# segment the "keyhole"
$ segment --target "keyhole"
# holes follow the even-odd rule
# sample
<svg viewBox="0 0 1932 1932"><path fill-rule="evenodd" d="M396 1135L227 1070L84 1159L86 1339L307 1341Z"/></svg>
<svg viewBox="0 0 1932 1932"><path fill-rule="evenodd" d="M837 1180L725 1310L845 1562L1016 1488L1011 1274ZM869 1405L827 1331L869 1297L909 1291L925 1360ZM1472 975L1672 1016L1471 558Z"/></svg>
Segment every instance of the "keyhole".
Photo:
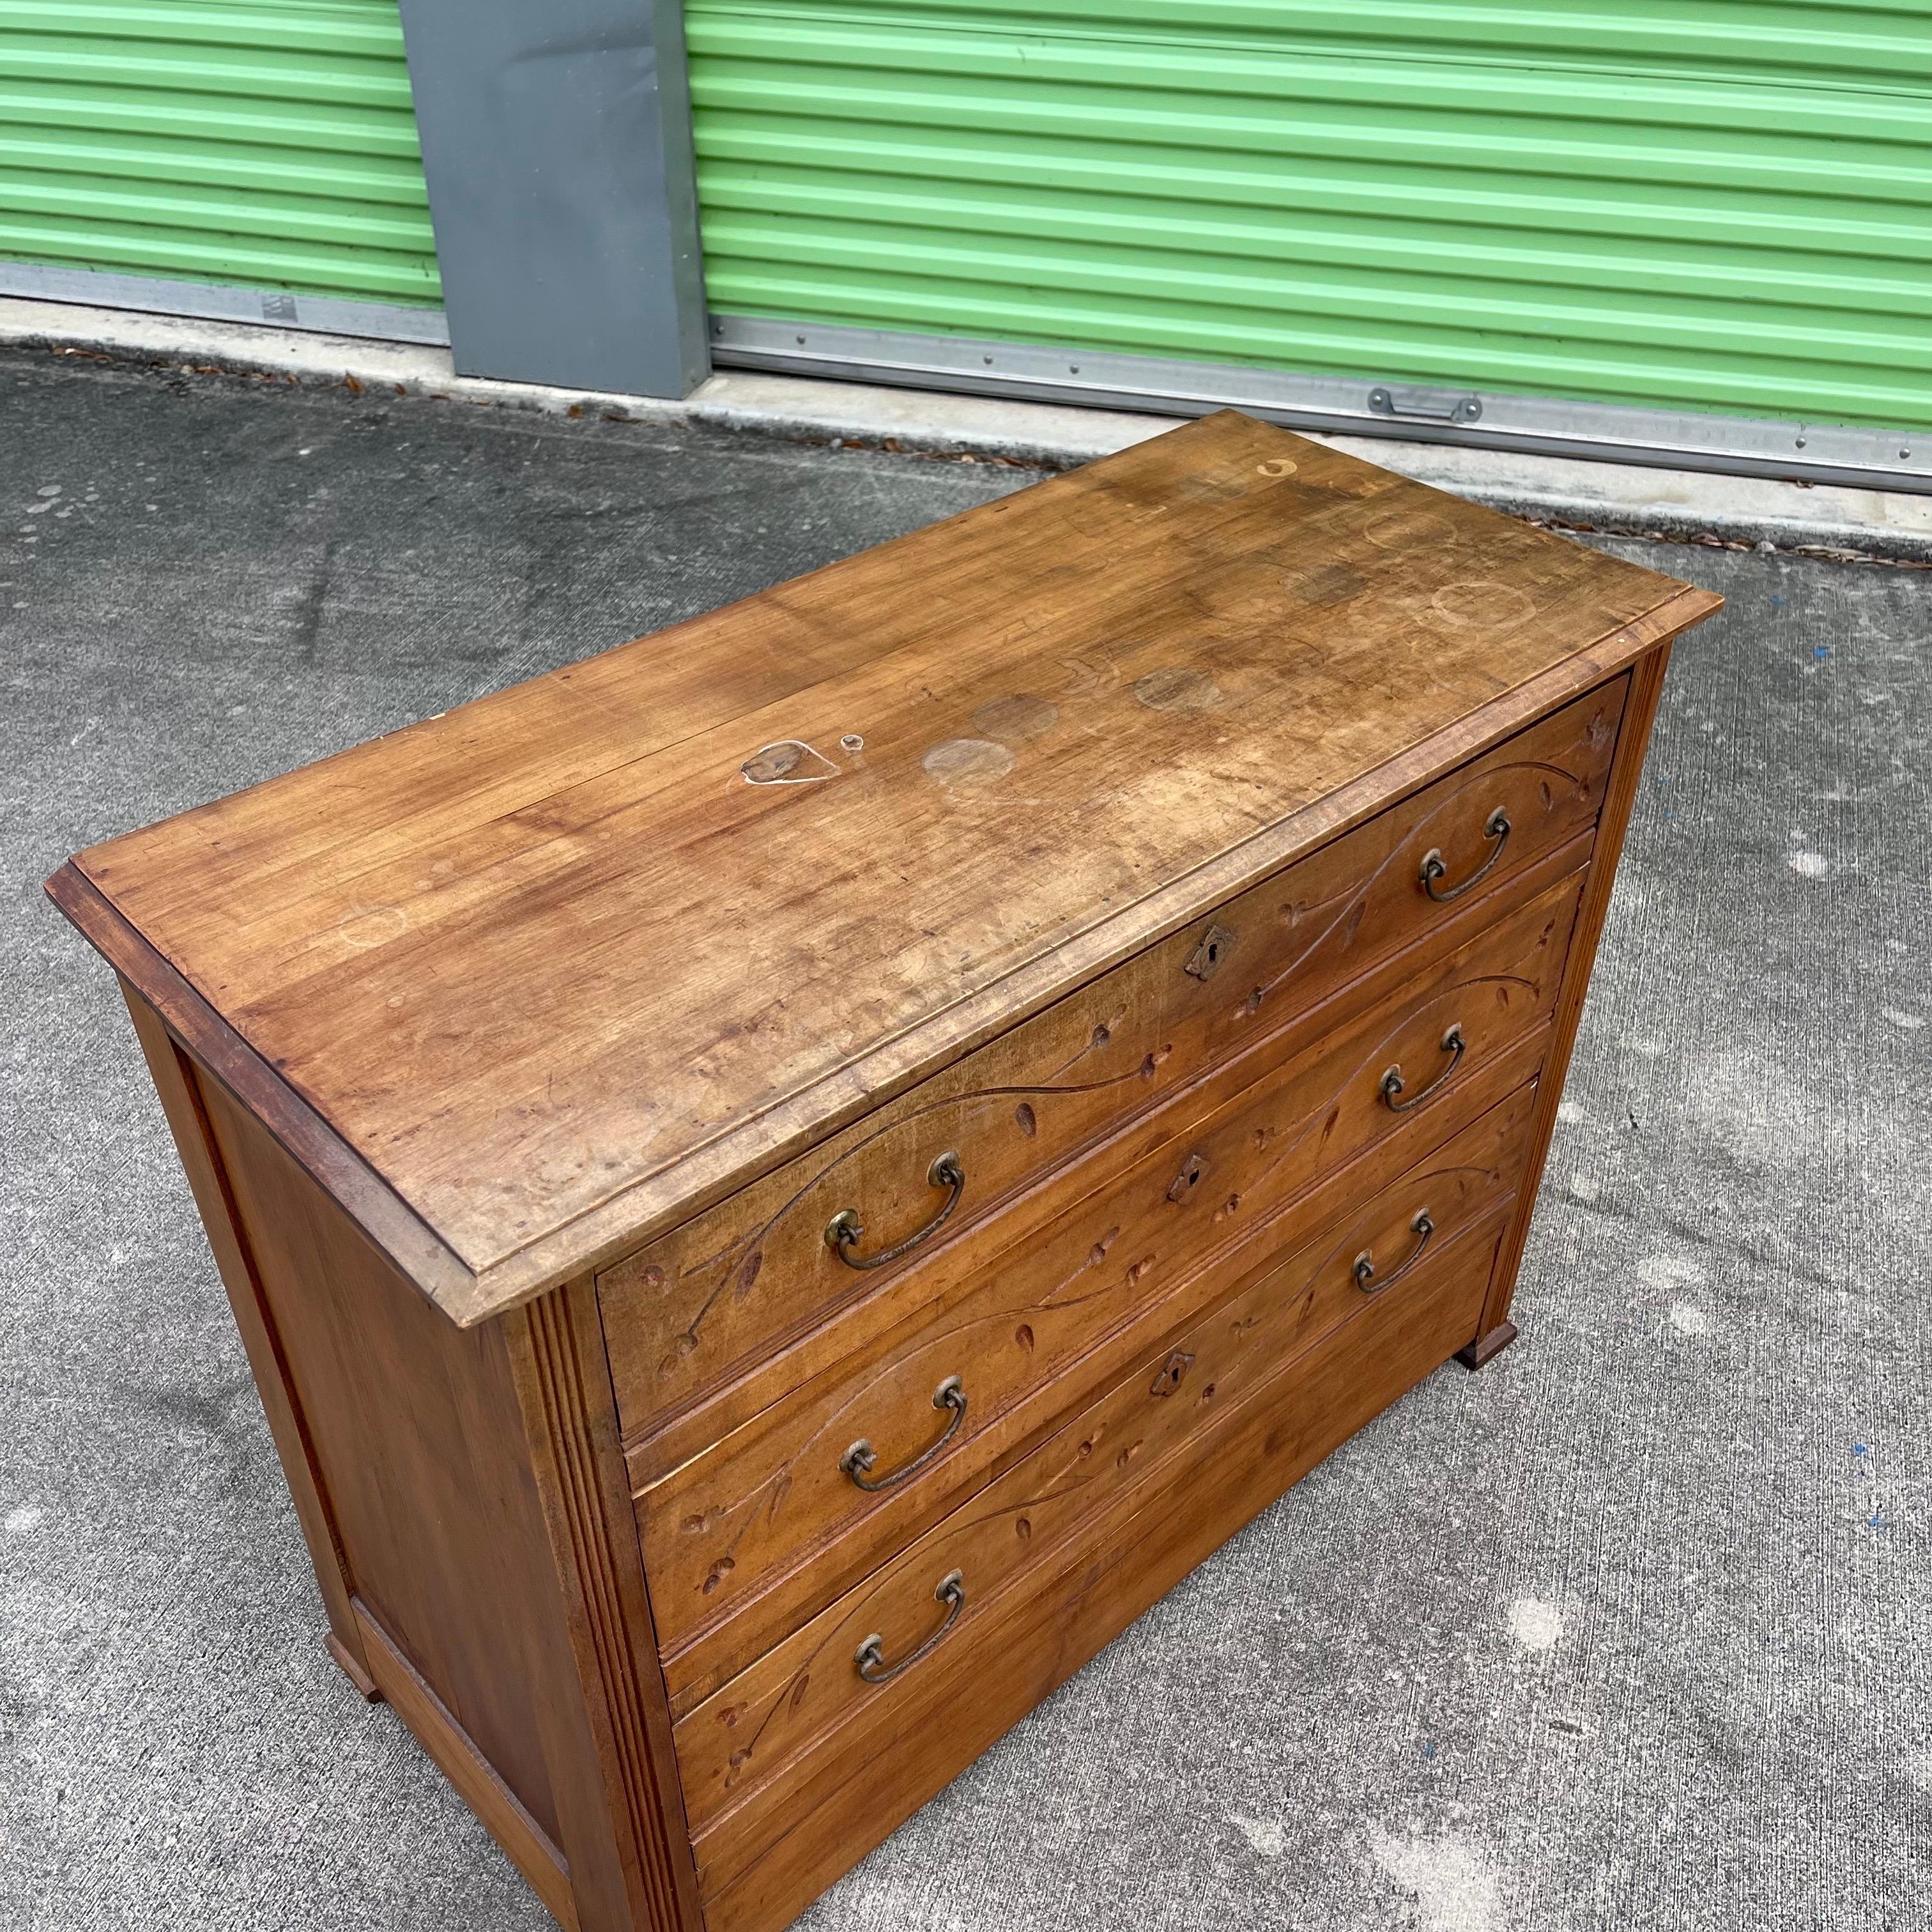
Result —
<svg viewBox="0 0 1932 1932"><path fill-rule="evenodd" d="M1183 1351L1175 1351L1160 1370L1150 1388L1150 1394L1157 1398L1163 1398L1171 1395L1178 1388L1194 1358L1192 1354Z"/></svg>
<svg viewBox="0 0 1932 1932"><path fill-rule="evenodd" d="M1170 1202L1178 1202L1188 1196L1208 1170L1209 1162L1204 1155L1197 1151L1190 1155L1168 1190L1167 1197Z"/></svg>

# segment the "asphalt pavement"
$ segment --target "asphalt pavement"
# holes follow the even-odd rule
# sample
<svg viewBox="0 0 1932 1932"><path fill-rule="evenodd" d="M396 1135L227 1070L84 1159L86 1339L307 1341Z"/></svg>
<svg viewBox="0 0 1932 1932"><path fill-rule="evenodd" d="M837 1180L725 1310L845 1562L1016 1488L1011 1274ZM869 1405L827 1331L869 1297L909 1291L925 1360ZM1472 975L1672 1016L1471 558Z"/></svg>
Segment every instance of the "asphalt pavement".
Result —
<svg viewBox="0 0 1932 1932"><path fill-rule="evenodd" d="M1932 1929L1932 574L1759 554L1621 542L1605 546L1724 592L1727 609L1681 645L1669 682L1516 1298L1522 1340L1480 1376L1442 1370L1234 1539L812 1909L810 1932L1296 1928L1297 1932ZM8 1293L0 1340L0 1924L12 1929L511 1932L551 1922L386 1707L362 1705L322 1652L320 1604L225 1299L108 971L40 896L43 877L76 848L785 578L1034 480L1026 470L188 374L0 352L0 766L8 902L0 928L0 1213Z"/></svg>

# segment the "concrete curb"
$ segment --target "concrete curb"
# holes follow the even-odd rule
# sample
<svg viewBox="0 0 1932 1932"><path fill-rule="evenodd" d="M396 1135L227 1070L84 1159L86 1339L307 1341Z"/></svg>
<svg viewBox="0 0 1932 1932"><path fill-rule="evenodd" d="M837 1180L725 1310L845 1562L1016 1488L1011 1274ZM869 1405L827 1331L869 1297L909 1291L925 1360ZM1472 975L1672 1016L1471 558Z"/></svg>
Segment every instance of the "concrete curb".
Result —
<svg viewBox="0 0 1932 1932"><path fill-rule="evenodd" d="M607 420L699 424L789 440L1053 468L1074 466L1171 428L1176 418L740 371L720 371L682 401L553 388L457 374L447 349L13 298L0 298L0 344L199 373L233 374ZM1371 438L1324 437L1352 454L1492 507L1556 526L1739 547L1766 547L1839 559L1932 564L1932 496L1796 484Z"/></svg>

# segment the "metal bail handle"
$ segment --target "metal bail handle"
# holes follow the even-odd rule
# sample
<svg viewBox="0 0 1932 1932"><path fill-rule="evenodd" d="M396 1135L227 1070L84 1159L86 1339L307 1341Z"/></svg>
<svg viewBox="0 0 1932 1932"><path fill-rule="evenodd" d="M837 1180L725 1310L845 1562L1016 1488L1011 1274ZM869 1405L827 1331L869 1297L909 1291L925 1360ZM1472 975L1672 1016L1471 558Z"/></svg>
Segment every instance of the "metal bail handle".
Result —
<svg viewBox="0 0 1932 1932"><path fill-rule="evenodd" d="M946 1606L946 1614L940 1625L918 1648L898 1663L888 1666L884 1660L884 1636L877 1632L866 1636L854 1655L859 1676L868 1683L880 1684L895 1677L928 1655L950 1630L964 1606L964 1598L962 1573L955 1569L942 1579L934 1592L935 1600Z"/></svg>
<svg viewBox="0 0 1932 1932"><path fill-rule="evenodd" d="M1365 1250L1354 1259L1352 1274L1358 1286L1366 1294L1379 1294L1390 1288L1419 1264L1436 1227L1428 1209L1424 1208L1414 1216L1409 1226L1418 1238L1408 1256L1394 1271L1377 1280L1372 1250Z"/></svg>
<svg viewBox="0 0 1932 1932"><path fill-rule="evenodd" d="M876 1462L876 1455L869 1439L862 1438L851 1444L840 1460L839 1466L857 1488L868 1492L877 1492L901 1484L931 1462L944 1449L962 1424L968 1403L961 1377L952 1375L940 1383L932 1400L935 1409L951 1410L950 1418L940 1435L914 1459L874 1480L869 1475Z"/></svg>
<svg viewBox="0 0 1932 1932"><path fill-rule="evenodd" d="M1392 1112L1407 1112L1422 1105L1444 1086L1454 1074L1466 1052L1466 1043L1460 1022L1451 1025L1441 1037L1441 1050L1450 1056L1448 1065L1424 1088L1408 1100L1396 1097L1405 1091L1406 1085L1399 1062L1387 1069L1378 1086L1382 1099Z"/></svg>
<svg viewBox="0 0 1932 1932"><path fill-rule="evenodd" d="M848 1267L862 1270L876 1269L898 1260L938 1232L953 1212L964 1193L965 1174L957 1153L949 1151L936 1156L927 1173L928 1186L949 1190L947 1199L930 1221L902 1241L876 1255L863 1258L852 1252L864 1236L864 1225L856 1208L843 1208L832 1216L824 1232L826 1243Z"/></svg>
<svg viewBox="0 0 1932 1932"><path fill-rule="evenodd" d="M1493 871L1502 859L1512 825L1505 809L1499 806L1492 812L1484 826L1484 836L1496 842L1487 858L1477 871L1456 886L1438 890L1438 882L1446 875L1446 866L1440 848L1431 848L1423 857L1419 870L1419 884L1430 898L1438 904L1450 902L1470 891Z"/></svg>

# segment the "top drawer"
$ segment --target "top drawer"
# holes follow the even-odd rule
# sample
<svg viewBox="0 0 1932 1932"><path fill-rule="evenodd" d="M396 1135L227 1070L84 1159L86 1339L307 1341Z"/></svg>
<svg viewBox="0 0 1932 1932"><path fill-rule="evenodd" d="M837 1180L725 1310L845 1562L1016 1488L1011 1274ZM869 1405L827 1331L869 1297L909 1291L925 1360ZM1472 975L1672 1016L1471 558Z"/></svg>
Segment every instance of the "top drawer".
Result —
<svg viewBox="0 0 1932 1932"><path fill-rule="evenodd" d="M1256 1045L1386 955L1418 940L1594 822L1622 715L1628 676L1613 680L1225 904L1210 916L1129 960L604 1272L598 1283L620 1420L627 1438L656 1426L832 1311L919 1266L943 1226L948 1241L1100 1134L1143 1112L1211 1064Z"/></svg>

